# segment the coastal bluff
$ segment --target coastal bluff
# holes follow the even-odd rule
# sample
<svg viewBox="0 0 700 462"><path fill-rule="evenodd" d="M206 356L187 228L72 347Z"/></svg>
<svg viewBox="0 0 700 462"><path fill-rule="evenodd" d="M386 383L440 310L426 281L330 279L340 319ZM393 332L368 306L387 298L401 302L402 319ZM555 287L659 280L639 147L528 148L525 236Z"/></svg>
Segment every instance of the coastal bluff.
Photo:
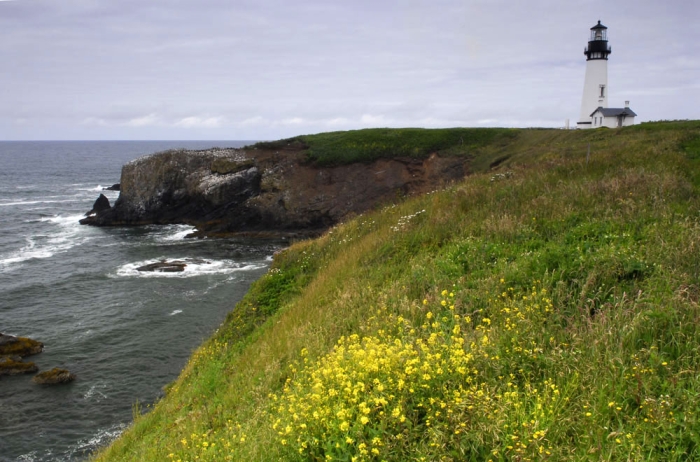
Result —
<svg viewBox="0 0 700 462"><path fill-rule="evenodd" d="M308 158L303 144L291 142L271 149L253 147L239 148L215 148L207 150L170 150L141 157L122 166L120 194L114 205L93 209L81 224L100 226L124 226L154 224L190 224L197 228L195 235L224 235L237 233L312 234L320 232L348 217L362 213L379 205L391 203L400 197L429 192L445 184L462 178L469 173L468 161L465 157L443 156L433 153L422 158L397 156L335 165L319 165Z"/></svg>

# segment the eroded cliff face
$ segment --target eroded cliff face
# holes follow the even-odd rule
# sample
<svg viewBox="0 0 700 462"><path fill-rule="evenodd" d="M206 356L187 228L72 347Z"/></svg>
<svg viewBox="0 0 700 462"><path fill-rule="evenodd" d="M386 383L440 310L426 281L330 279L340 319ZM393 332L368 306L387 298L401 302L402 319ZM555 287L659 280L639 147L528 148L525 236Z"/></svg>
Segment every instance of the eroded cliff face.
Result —
<svg viewBox="0 0 700 462"><path fill-rule="evenodd" d="M201 234L214 234L248 232L319 232L351 215L362 213L378 205L392 202L403 196L428 192L444 184L464 177L468 172L466 161L460 158L432 156L427 159L397 158L332 167L317 167L306 162L304 152L295 146L276 151L231 149L215 149L203 151L168 151L143 157L126 164L122 170L120 195L114 206L86 218L80 223L100 226L185 223L195 225Z"/></svg>

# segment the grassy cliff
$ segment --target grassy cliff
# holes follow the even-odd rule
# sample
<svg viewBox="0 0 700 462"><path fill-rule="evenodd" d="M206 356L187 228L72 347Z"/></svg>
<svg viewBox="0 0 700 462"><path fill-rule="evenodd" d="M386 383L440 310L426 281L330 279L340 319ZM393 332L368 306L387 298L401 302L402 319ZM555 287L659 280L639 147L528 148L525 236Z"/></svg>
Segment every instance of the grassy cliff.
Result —
<svg viewBox="0 0 700 462"><path fill-rule="evenodd" d="M367 162L380 158L403 157L425 158L434 153L473 158L475 154L487 147L502 146L517 137L520 131L513 129L489 128L459 128L437 129L407 128L399 129L376 128L349 131L329 132L311 135L306 135L270 142L260 142L250 147L265 149L283 149L289 147L305 149L308 161L322 166L339 165L355 162Z"/></svg>
<svg viewBox="0 0 700 462"><path fill-rule="evenodd" d="M326 460L351 461L370 460L690 460L700 458L700 306L700 121L645 124L616 130L494 130L469 143L464 135L431 146L429 150L455 151L466 145L476 173L461 183L360 217L336 227L318 239L296 243L276 257L269 273L256 283L207 343L202 344L164 398L145 415L136 412L134 425L96 460L232 460L239 461ZM319 160L335 151L327 146L348 146L341 157L354 159L351 148L361 141L362 131L319 135L302 140ZM396 149L368 148L369 156L397 155ZM411 152L411 144L398 137L392 143ZM391 129L370 133L391 139Z"/></svg>

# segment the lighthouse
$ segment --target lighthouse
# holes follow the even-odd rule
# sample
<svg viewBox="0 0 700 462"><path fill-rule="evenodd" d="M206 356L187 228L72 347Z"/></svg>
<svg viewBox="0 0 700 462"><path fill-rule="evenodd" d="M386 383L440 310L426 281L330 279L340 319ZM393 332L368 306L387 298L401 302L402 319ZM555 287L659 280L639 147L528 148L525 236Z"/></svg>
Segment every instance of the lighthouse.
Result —
<svg viewBox="0 0 700 462"><path fill-rule="evenodd" d="M590 29L590 35L587 48L583 49L586 57L586 69L580 114L577 128L596 128L604 126L612 128L634 124L635 113L629 107L629 101L624 108L608 108L608 57L611 53L611 48L608 43L607 28L600 21Z"/></svg>

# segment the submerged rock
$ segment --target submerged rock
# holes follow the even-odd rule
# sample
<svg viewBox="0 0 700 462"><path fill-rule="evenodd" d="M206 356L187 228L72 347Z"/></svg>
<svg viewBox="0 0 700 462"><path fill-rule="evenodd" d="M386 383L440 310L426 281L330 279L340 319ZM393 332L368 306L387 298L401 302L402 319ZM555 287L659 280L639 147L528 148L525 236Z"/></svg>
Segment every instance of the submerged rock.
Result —
<svg viewBox="0 0 700 462"><path fill-rule="evenodd" d="M56 367L49 371L45 371L38 374L32 378L32 382L39 384L58 384L71 382L77 378L76 375L65 369L58 368Z"/></svg>
<svg viewBox="0 0 700 462"><path fill-rule="evenodd" d="M0 356L14 356L23 357L41 353L44 347L43 343L26 337L17 337L0 333Z"/></svg>
<svg viewBox="0 0 700 462"><path fill-rule="evenodd" d="M5 375L16 375L28 373L33 373L38 371L38 368L34 362L23 362L19 356L6 356L4 357L0 357L0 376Z"/></svg>

